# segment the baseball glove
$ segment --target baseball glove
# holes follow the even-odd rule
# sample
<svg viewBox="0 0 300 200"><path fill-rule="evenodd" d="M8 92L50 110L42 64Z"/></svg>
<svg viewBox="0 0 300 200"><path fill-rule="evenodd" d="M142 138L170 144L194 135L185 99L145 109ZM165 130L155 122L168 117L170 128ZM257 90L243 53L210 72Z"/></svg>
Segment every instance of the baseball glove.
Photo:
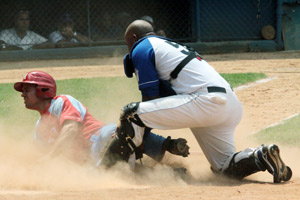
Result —
<svg viewBox="0 0 300 200"><path fill-rule="evenodd" d="M182 138L175 139L171 139L171 138L172 137L168 136L165 141L163 145L163 149L171 153L171 154L180 155L184 157L186 157L190 154L189 152L189 148L190 148L187 144L187 140Z"/></svg>

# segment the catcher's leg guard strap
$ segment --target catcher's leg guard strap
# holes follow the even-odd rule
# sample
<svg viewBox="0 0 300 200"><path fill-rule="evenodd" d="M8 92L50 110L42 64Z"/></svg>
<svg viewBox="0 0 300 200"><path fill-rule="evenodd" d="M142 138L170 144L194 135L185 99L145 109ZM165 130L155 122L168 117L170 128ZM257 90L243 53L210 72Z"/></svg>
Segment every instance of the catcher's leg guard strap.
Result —
<svg viewBox="0 0 300 200"><path fill-rule="evenodd" d="M117 135L122 139L125 139L127 137L133 138L135 135L134 129L131 123L132 122L130 122L126 120L122 120L119 125L116 130Z"/></svg>
<svg viewBox="0 0 300 200"><path fill-rule="evenodd" d="M128 162L128 160L131 154L135 151L136 147L130 138L119 138L117 134L113 139L109 145L109 146L102 159L101 164L102 166L109 167L113 166L118 161L123 161Z"/></svg>
<svg viewBox="0 0 300 200"><path fill-rule="evenodd" d="M104 156L102 163L107 167L114 165L117 161L122 160L127 162L130 156L133 152L138 152L138 150L136 146L132 140L135 136L134 127L133 129L132 123L134 123L138 125L138 126L145 127L145 126L138 116L137 111L139 103L130 103L125 106L122 110L120 117L120 122L116 130L116 135L109 146L107 151Z"/></svg>
<svg viewBox="0 0 300 200"><path fill-rule="evenodd" d="M132 102L134 103L127 104L127 105L123 107L122 112L120 116L120 121L126 120L134 123L139 126L144 127L145 127L144 123L141 120L137 114L137 110L139 105L139 102Z"/></svg>
<svg viewBox="0 0 300 200"><path fill-rule="evenodd" d="M237 152L232 158L227 169L224 170L223 173L228 176L234 178L241 179L243 178L259 171L265 171L266 169L266 168L262 166L259 160L252 154L247 157L237 161L235 159L237 154L241 152Z"/></svg>
<svg viewBox="0 0 300 200"><path fill-rule="evenodd" d="M111 167L113 165L118 161L124 161L128 162L128 160L131 154L135 152L137 157L141 158L142 157L142 153L136 146L132 140L135 134L131 122L126 121L128 120L123 120L120 125L116 130L116 134L111 143L110 143L101 163L107 167ZM146 127L144 132L149 131Z"/></svg>

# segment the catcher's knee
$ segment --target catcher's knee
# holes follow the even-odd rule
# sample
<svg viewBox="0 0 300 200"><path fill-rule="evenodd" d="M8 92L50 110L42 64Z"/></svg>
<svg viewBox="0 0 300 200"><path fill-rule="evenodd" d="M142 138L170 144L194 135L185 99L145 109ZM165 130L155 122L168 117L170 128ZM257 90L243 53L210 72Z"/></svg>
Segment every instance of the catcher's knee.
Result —
<svg viewBox="0 0 300 200"><path fill-rule="evenodd" d="M123 107L122 112L121 110L120 121L128 120L126 121L132 122L139 126L144 127L145 127L144 123L141 120L137 114L137 110L139 105L139 102L132 102Z"/></svg>
<svg viewBox="0 0 300 200"><path fill-rule="evenodd" d="M132 125L132 123L134 123L139 126L141 127L145 127L144 123L141 120L137 114L137 110L139 105L139 102L133 102L124 106L121 112L120 119L120 123L118 126L116 131L118 136L121 138L125 138L129 136L131 138L133 138L135 136L134 129Z"/></svg>

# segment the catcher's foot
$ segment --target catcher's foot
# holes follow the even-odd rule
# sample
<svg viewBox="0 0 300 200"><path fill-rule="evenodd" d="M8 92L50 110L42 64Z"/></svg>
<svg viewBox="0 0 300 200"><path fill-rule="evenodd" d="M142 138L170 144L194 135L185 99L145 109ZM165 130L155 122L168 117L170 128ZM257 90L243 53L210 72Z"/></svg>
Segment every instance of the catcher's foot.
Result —
<svg viewBox="0 0 300 200"><path fill-rule="evenodd" d="M279 151L280 153L279 148L277 145L273 144L271 145L262 145L261 149L256 152L256 155L258 158L264 165L270 174L271 173L273 176L273 182L275 183L279 183L282 181L287 181L291 179L292 175L292 171L289 167L285 165L280 156Z"/></svg>
<svg viewBox="0 0 300 200"><path fill-rule="evenodd" d="M169 152L173 154L178 155L185 157L186 157L190 154L189 152L189 148L190 148L187 144L187 140L183 139L184 138L173 139L172 140L170 136L168 136L164 144L166 146L165 149Z"/></svg>

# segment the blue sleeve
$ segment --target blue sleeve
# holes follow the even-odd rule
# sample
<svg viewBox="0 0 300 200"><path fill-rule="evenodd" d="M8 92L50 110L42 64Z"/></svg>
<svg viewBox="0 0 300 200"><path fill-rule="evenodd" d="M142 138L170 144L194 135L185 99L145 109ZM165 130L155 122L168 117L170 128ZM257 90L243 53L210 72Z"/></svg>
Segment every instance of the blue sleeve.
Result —
<svg viewBox="0 0 300 200"><path fill-rule="evenodd" d="M144 138L143 145L144 143L144 151L146 155L160 162L165 154L165 150L162 149L163 144L166 138L162 137L164 136L157 135L151 132Z"/></svg>
<svg viewBox="0 0 300 200"><path fill-rule="evenodd" d="M139 88L141 91L143 96L158 96L159 94L159 79L155 66L155 54L152 46L148 39L145 39L139 43L134 49L131 54L132 54L132 58L133 64L135 68L135 72L138 80Z"/></svg>
<svg viewBox="0 0 300 200"><path fill-rule="evenodd" d="M142 96L149 96L147 97L158 96L159 94L159 87L157 86L151 86L153 87L148 87L141 90Z"/></svg>

